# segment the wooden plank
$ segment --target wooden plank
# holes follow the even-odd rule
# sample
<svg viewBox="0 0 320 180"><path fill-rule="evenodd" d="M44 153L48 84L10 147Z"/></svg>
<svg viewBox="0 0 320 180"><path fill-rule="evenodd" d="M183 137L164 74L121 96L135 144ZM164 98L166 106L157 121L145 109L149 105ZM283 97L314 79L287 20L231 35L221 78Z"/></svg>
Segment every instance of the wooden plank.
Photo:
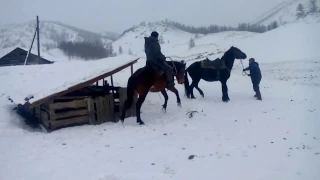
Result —
<svg viewBox="0 0 320 180"><path fill-rule="evenodd" d="M106 107L105 106L105 98L106 97L102 96L100 97L99 98L99 117L100 119L99 124L103 124L101 123L105 122L106 117L104 116L104 112Z"/></svg>
<svg viewBox="0 0 320 180"><path fill-rule="evenodd" d="M34 102L29 104L29 107L30 109L36 106L44 103L47 101L51 98L58 97L73 91L83 88L87 86L89 86L97 81L107 77L120 71L128 67L132 64L137 63L137 62L139 58L137 58L137 59L118 68L114 69L114 70L101 75L86 81L78 84L71 87L66 90L50 95Z"/></svg>
<svg viewBox="0 0 320 180"><path fill-rule="evenodd" d="M41 110L40 115L40 117L41 115L40 120L47 130L48 129L49 129L50 124L49 123L49 116L48 112Z"/></svg>
<svg viewBox="0 0 320 180"><path fill-rule="evenodd" d="M88 109L81 109L77 110L71 110L67 112L55 113L52 117L52 119L56 119L54 120L64 118L75 116L89 115L88 114Z"/></svg>
<svg viewBox="0 0 320 180"><path fill-rule="evenodd" d="M105 114L106 117L105 122L109 122L110 120L111 114L109 113L113 113L109 110L111 109L110 105L111 95L113 94L105 96L105 100L106 102L104 110Z"/></svg>
<svg viewBox="0 0 320 180"><path fill-rule="evenodd" d="M87 103L86 99L84 100L76 100L69 102L60 102L52 104L49 105L51 111L52 110L57 110L67 108L82 108L87 107Z"/></svg>
<svg viewBox="0 0 320 180"><path fill-rule="evenodd" d="M88 106L88 110L89 124L93 124L94 125L96 120L95 117L94 102L95 101L91 98L88 98L87 100Z"/></svg>
<svg viewBox="0 0 320 180"><path fill-rule="evenodd" d="M90 97L88 96L61 96L63 97L58 97L52 98L55 100L72 100L85 99Z"/></svg>
<svg viewBox="0 0 320 180"><path fill-rule="evenodd" d="M56 129L60 127L65 126L77 124L84 123L89 123L89 119L88 116L79 116L81 117L76 117L63 120L53 121L51 123L51 129Z"/></svg>
<svg viewBox="0 0 320 180"><path fill-rule="evenodd" d="M105 122L115 122L115 118L114 105L114 98L113 94L109 94L111 95L108 95L106 99L107 100L106 109L107 107L106 111L107 109L107 115L106 113L107 121Z"/></svg>
<svg viewBox="0 0 320 180"><path fill-rule="evenodd" d="M110 79L111 77L111 86L114 86L113 81L113 76L111 75Z"/></svg>
<svg viewBox="0 0 320 180"><path fill-rule="evenodd" d="M100 124L101 119L100 110L101 105L99 104L101 104L100 101L100 97L96 97L98 98L95 98L96 112L97 119L96 120L96 124Z"/></svg>
<svg viewBox="0 0 320 180"><path fill-rule="evenodd" d="M110 106L108 107L110 107L109 111L111 118L110 120L113 122L115 122L115 117L114 102L114 98L113 94L110 94L109 97L110 97L109 102Z"/></svg>

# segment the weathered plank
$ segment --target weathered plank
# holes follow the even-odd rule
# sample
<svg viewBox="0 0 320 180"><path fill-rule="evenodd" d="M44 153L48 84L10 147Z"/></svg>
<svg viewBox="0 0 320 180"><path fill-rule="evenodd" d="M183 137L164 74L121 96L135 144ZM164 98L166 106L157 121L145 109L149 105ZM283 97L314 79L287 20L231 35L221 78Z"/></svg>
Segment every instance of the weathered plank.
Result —
<svg viewBox="0 0 320 180"><path fill-rule="evenodd" d="M76 124L89 123L89 120L87 115L85 116L83 116L71 118L63 120L51 121L51 129L56 129L60 127L65 126Z"/></svg>
<svg viewBox="0 0 320 180"><path fill-rule="evenodd" d="M125 88L120 88L119 91L119 100L120 116L122 113L125 101L127 98L127 92L126 94L127 89ZM135 95L133 101L133 102L130 108L128 109L127 109L125 117L127 118L130 117L135 117L136 115L136 109L137 95Z"/></svg>
<svg viewBox="0 0 320 180"><path fill-rule="evenodd" d="M45 111L41 110L40 115L40 120L47 130L48 128L49 130L50 123L49 125L50 116L49 118L49 113Z"/></svg>
<svg viewBox="0 0 320 180"><path fill-rule="evenodd" d="M85 99L83 100L76 100L68 102L62 102L54 103L49 105L51 111L52 110L57 110L67 108L83 108L87 107L87 100Z"/></svg>
<svg viewBox="0 0 320 180"><path fill-rule="evenodd" d="M55 100L76 100L89 98L89 96L61 96L63 97L58 97L52 98Z"/></svg>
<svg viewBox="0 0 320 180"><path fill-rule="evenodd" d="M106 98L106 107L105 105L106 109L106 122L115 122L115 118L114 105L114 98L113 94L109 94L111 95L107 95Z"/></svg>
<svg viewBox="0 0 320 180"><path fill-rule="evenodd" d="M90 98L87 99L88 106L88 110L89 124L95 124L96 121L95 116L94 103L94 99Z"/></svg>
<svg viewBox="0 0 320 180"><path fill-rule="evenodd" d="M88 114L88 109L81 109L77 110L71 110L66 112L56 113L53 115L51 119L56 119L54 120L64 118L75 116L89 115Z"/></svg>

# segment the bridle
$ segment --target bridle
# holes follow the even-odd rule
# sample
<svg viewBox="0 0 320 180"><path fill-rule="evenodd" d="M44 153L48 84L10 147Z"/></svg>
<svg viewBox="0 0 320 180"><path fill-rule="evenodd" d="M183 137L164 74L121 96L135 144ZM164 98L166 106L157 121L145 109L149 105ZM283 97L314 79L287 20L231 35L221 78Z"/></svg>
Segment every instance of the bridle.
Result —
<svg viewBox="0 0 320 180"><path fill-rule="evenodd" d="M171 60L173 68L173 72L176 77L178 73L178 72L176 67L171 57L165 57L168 58Z"/></svg>

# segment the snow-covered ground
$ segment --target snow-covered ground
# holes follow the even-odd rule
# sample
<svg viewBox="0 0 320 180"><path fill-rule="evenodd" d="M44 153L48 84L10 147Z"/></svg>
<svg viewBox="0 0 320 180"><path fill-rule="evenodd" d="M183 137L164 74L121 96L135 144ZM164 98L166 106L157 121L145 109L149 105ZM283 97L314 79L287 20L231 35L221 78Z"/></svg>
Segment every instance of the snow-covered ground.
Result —
<svg viewBox="0 0 320 180"><path fill-rule="evenodd" d="M224 40L225 34L207 35L196 40L197 53L210 52L224 51L232 45L240 48L250 57L256 57L263 74L263 78L260 86L263 101L255 101L250 78L242 75L242 67L239 60L235 62L231 77L228 82L229 94L231 101L225 104L221 100L221 85L217 82L212 83L200 81L199 86L204 92L204 98L194 89L196 100L185 99L183 85L177 85L182 101L182 108L177 107L175 94L169 92L168 108L166 114L161 110L164 99L160 93L150 93L143 105L141 116L147 126L139 127L135 122L136 118L126 118L124 124L107 123L96 126L88 125L66 128L48 133L26 126L12 110L13 106L6 98L11 90L0 88L0 179L21 180L37 179L44 177L49 180L63 179L96 180L181 179L185 180L202 179L217 179L232 180L236 179L257 180L316 180L320 179L320 99L319 95L320 55L315 49L320 37L315 34L303 34L304 32L313 33L319 31L319 25L293 24L262 34L246 34L234 39ZM114 81L124 86L130 73L130 68L114 76ZM170 53L177 56L184 56L188 49L177 47L175 55L173 45ZM211 43L218 44L216 49L205 49L199 48ZM134 67L135 70L145 64L143 56ZM304 35L290 40L294 32ZM186 37L176 44L187 43L190 37ZM221 57L223 54L213 54L210 58ZM143 47L143 42L133 47ZM186 113L196 111L191 117ZM248 60L243 60L244 65L248 66ZM50 81L62 81L53 77ZM214 41L220 37L221 41ZM163 48L164 53L168 50Z"/></svg>

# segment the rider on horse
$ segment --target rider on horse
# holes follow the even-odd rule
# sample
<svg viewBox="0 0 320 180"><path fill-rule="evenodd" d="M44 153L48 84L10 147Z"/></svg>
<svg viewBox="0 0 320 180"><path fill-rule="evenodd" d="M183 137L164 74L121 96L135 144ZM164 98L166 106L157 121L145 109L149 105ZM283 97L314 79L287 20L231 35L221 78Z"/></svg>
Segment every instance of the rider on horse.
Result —
<svg viewBox="0 0 320 180"><path fill-rule="evenodd" d="M167 84L167 88L173 87L174 86L173 77L173 72L172 68L168 65L166 61L165 62L166 58L161 52L161 49L158 39L159 34L155 31L153 32L152 32L150 37L145 37L145 43L144 48L145 46L146 60L146 66L150 67L155 70L158 74L162 75L162 73L165 73L166 77Z"/></svg>

